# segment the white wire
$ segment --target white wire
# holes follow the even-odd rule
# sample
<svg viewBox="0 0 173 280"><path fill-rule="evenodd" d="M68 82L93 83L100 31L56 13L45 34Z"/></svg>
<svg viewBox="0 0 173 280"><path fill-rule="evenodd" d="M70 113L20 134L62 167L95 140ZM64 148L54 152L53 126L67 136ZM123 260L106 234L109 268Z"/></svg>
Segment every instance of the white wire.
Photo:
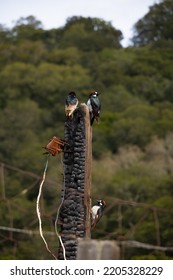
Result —
<svg viewBox="0 0 173 280"><path fill-rule="evenodd" d="M66 253L64 245L62 241L62 239L59 233L58 232L57 228L57 224L59 217L60 210L64 200L65 192L65 175L64 164L62 160L62 155L61 157L61 161L63 168L64 179L63 180L63 194L60 205L59 206L57 212L55 223L55 232L60 241L63 251L63 256L65 261L66 259Z"/></svg>
<svg viewBox="0 0 173 280"><path fill-rule="evenodd" d="M43 240L43 241L45 244L47 251L56 259L57 259L55 255L53 254L49 248L47 243L43 235L42 226L41 214L40 209L40 200L42 192L42 187L45 180L47 168L48 166L48 156L47 159L44 172L43 175L42 180L40 184L39 191L37 198L36 205L36 210L39 222L39 229L40 235Z"/></svg>

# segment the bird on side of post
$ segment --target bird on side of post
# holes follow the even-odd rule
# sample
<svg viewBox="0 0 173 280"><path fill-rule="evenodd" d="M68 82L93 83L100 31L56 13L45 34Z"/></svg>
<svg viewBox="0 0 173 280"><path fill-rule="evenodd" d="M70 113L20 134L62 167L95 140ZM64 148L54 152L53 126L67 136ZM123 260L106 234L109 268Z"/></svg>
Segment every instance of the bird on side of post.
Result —
<svg viewBox="0 0 173 280"><path fill-rule="evenodd" d="M73 118L73 114L77 107L79 102L75 92L71 91L68 95L65 102L65 115L68 117Z"/></svg>
<svg viewBox="0 0 173 280"><path fill-rule="evenodd" d="M106 202L103 200L97 200L97 205L94 205L91 209L91 229L93 229L99 221L102 216L104 211L106 207Z"/></svg>
<svg viewBox="0 0 173 280"><path fill-rule="evenodd" d="M95 91L91 91L89 95L89 98L87 102L87 105L89 109L90 114L90 118L91 122L90 120L91 126L93 123L95 119L98 124L99 120L101 107L101 103L98 97L100 93L99 93Z"/></svg>

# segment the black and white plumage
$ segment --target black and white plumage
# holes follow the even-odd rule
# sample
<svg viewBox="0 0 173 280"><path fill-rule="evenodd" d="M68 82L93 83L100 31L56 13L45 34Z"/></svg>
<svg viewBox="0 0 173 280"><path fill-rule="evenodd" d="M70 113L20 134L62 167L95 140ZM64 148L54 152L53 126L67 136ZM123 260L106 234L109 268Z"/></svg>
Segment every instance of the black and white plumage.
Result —
<svg viewBox="0 0 173 280"><path fill-rule="evenodd" d="M100 219L101 218L106 207L106 202L103 200L97 200L97 205L94 205L91 210L91 228L93 229Z"/></svg>
<svg viewBox="0 0 173 280"><path fill-rule="evenodd" d="M73 117L73 113L76 109L78 105L79 101L78 103L78 98L76 97L76 93L72 91L72 92L69 93L66 99L65 104L65 114L67 117L71 117L71 118Z"/></svg>
<svg viewBox="0 0 173 280"><path fill-rule="evenodd" d="M95 91L93 91L89 94L89 98L87 102L87 105L89 109L91 122L91 126L93 123L95 119L98 124L100 115L101 107L101 103L98 97L99 93Z"/></svg>

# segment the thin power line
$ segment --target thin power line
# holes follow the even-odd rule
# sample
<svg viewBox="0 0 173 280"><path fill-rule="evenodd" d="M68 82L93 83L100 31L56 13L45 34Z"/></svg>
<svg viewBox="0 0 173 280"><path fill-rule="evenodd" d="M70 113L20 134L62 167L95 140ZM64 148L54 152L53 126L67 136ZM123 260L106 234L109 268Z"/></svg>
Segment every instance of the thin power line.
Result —
<svg viewBox="0 0 173 280"><path fill-rule="evenodd" d="M32 177L36 178L40 178L41 180L41 176L29 171L26 171L20 168L10 165L9 165L5 163L1 162L0 164L4 166L4 168L10 169L21 173L29 176Z"/></svg>
<svg viewBox="0 0 173 280"><path fill-rule="evenodd" d="M134 247L147 249L151 250L166 251L173 251L173 247L168 247L158 246L150 244L140 242L133 240L125 240L127 241L123 241L117 242L123 246L128 247Z"/></svg>
<svg viewBox="0 0 173 280"><path fill-rule="evenodd" d="M140 242L133 240L127 240L125 241L118 241L119 244L125 247L131 247L142 248L151 250L166 251L173 251L173 247L169 247L159 246L154 245ZM40 235L39 231L26 230L17 228L6 227L4 226L0 226L0 230L16 232L31 235ZM54 236L57 235L53 232L45 231L44 234L47 235Z"/></svg>
<svg viewBox="0 0 173 280"><path fill-rule="evenodd" d="M23 229L15 228L10 227L0 226L0 230L8 231L12 232L16 232L25 234L30 235L40 235L39 231L35 231ZM47 235L55 236L55 233L53 232L48 231L44 231L44 234Z"/></svg>

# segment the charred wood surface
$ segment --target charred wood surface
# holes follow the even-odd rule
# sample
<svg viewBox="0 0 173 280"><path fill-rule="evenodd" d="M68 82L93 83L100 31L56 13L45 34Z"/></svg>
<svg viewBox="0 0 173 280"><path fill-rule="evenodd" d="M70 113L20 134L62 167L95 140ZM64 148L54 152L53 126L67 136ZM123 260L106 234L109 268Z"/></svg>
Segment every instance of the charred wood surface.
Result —
<svg viewBox="0 0 173 280"><path fill-rule="evenodd" d="M73 118L65 118L65 140L68 144L64 148L64 184L62 190L63 203L61 207L59 216L60 232L61 238L65 248L66 259L68 260L77 259L77 254L78 238L90 238L90 229L91 189L91 175L92 153L92 132L90 124L90 118L88 108L85 104L81 104L78 109L74 113ZM58 251L58 259L64 259L62 247L60 244Z"/></svg>

